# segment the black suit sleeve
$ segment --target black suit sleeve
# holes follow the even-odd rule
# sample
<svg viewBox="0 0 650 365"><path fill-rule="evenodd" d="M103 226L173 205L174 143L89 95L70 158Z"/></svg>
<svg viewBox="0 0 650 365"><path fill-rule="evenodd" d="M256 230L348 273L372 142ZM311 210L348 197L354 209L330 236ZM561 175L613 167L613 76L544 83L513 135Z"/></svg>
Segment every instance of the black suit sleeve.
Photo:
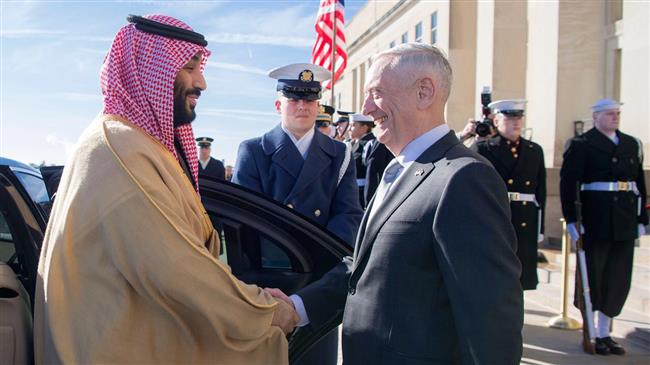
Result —
<svg viewBox="0 0 650 365"><path fill-rule="evenodd" d="M317 281L295 293L301 297L311 326L319 327L332 318L342 313L345 305L348 291L348 284L352 269L353 258L348 256L344 258L341 262Z"/></svg>
<svg viewBox="0 0 650 365"><path fill-rule="evenodd" d="M505 184L493 168L486 163L475 162L461 168L453 177L442 194L433 224L433 247L448 295L463 364L519 364L522 354L523 292L519 280L521 267L516 254L516 236L510 220L510 211Z"/></svg>
<svg viewBox="0 0 650 365"><path fill-rule="evenodd" d="M564 158L560 173L560 195L563 215L567 223L573 223L577 221L575 206L575 202L577 198L577 188L583 179L586 153L584 142L579 138L575 138L570 143L564 154Z"/></svg>

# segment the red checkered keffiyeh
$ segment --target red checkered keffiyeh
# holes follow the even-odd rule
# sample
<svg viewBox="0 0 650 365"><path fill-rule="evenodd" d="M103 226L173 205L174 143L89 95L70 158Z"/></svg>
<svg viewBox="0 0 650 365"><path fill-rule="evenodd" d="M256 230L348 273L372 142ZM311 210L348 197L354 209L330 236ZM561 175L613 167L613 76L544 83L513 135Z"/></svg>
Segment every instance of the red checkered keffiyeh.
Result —
<svg viewBox="0 0 650 365"><path fill-rule="evenodd" d="M179 141L194 179L198 183L198 157L191 123L174 128L173 123L174 81L179 70L198 52L204 52L201 67L202 73L210 52L205 48L190 42L169 38L137 30L132 23L120 29L105 60L100 72L100 79L104 102L104 114L118 115L134 123L159 141L179 159L174 146L174 136ZM191 30L189 26L179 20L164 15L151 15L144 17L161 23Z"/></svg>

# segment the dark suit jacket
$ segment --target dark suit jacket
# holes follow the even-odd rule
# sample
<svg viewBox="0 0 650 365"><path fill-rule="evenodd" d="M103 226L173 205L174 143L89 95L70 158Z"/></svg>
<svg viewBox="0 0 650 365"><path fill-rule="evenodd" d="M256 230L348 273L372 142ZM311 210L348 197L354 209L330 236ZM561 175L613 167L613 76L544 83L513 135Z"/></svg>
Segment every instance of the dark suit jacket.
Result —
<svg viewBox="0 0 650 365"><path fill-rule="evenodd" d="M521 138L517 150L518 158L514 158L511 151L512 145L503 137L498 135L487 140L477 142L472 147L491 162L505 183L508 191L534 195L540 207L528 202L512 201L510 205L513 225L516 231L518 244L517 254L522 264L522 273L521 282L524 289L535 289L538 283L537 272L537 265L538 233L544 233L544 215L546 196L546 172L543 151L539 145L531 141Z"/></svg>
<svg viewBox="0 0 650 365"><path fill-rule="evenodd" d="M211 157L205 169L203 169L199 161L199 175L204 176L209 176L221 180L225 180L225 169L224 164L220 161Z"/></svg>
<svg viewBox="0 0 650 365"><path fill-rule="evenodd" d="M390 151L386 147L386 146L375 139L371 142L372 146L366 156L364 163L366 170L366 184L364 190L364 194L365 206L367 206L372 198L381 180L384 170L388 164L394 157Z"/></svg>
<svg viewBox="0 0 650 365"><path fill-rule="evenodd" d="M646 206L646 191L644 175L639 155L639 143L632 137L617 130L619 144L615 145L611 140L594 127L580 136L573 138L564 154L564 159L560 173L560 189L562 208L565 219L570 223L577 220L575 206L577 184L605 181L636 181L640 194L640 199L632 192L609 192L585 191L581 193L583 224L585 228L585 238L590 240L607 241L622 241L636 239L638 234L637 223L648 224L648 217L646 209L638 209Z"/></svg>
<svg viewBox="0 0 650 365"><path fill-rule="evenodd" d="M321 133L315 132L305 161L289 137L279 125L262 136L242 142L239 148L236 166L233 175L233 182L263 193L277 201L289 206L326 227L330 231L352 245L363 213L358 201L358 191L355 179L355 164L351 159L344 175L339 184L338 180L346 149L345 145L328 137Z"/></svg>
<svg viewBox="0 0 650 365"><path fill-rule="evenodd" d="M343 320L343 357L346 364L519 364L522 352L523 296L519 282L520 266L515 253L516 237L510 221L510 213L505 186L489 162L463 146L451 131L423 153L394 185L381 208L367 225L368 213L363 218L355 249L354 260L348 258L318 281L297 293L302 297L311 323L318 325L345 308Z"/></svg>

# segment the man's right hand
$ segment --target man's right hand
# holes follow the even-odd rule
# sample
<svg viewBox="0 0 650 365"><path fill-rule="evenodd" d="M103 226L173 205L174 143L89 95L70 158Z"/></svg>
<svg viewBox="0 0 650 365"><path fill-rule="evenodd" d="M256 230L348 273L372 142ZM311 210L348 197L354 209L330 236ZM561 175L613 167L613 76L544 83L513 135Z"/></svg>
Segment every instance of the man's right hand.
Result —
<svg viewBox="0 0 650 365"><path fill-rule="evenodd" d="M272 321L272 325L280 327L285 334L291 333L297 325L299 320L299 317L294 308L289 304L282 300L277 300L278 305L276 307L274 315Z"/></svg>

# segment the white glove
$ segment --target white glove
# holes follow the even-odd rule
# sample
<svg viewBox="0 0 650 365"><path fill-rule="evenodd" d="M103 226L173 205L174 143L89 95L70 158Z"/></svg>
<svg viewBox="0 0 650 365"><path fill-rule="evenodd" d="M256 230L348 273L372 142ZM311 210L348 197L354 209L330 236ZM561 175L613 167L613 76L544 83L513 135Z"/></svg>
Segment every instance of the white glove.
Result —
<svg viewBox="0 0 650 365"><path fill-rule="evenodd" d="M567 225L567 229L571 239L572 243L578 242L579 234L577 229L577 225L574 221L574 223L568 223ZM585 233L584 226L580 225L580 233L583 234Z"/></svg>
<svg viewBox="0 0 650 365"><path fill-rule="evenodd" d="M537 243L540 243L544 241L544 234L538 234L538 238Z"/></svg>
<svg viewBox="0 0 650 365"><path fill-rule="evenodd" d="M645 226L642 224L638 224L638 236L640 237L646 234Z"/></svg>

